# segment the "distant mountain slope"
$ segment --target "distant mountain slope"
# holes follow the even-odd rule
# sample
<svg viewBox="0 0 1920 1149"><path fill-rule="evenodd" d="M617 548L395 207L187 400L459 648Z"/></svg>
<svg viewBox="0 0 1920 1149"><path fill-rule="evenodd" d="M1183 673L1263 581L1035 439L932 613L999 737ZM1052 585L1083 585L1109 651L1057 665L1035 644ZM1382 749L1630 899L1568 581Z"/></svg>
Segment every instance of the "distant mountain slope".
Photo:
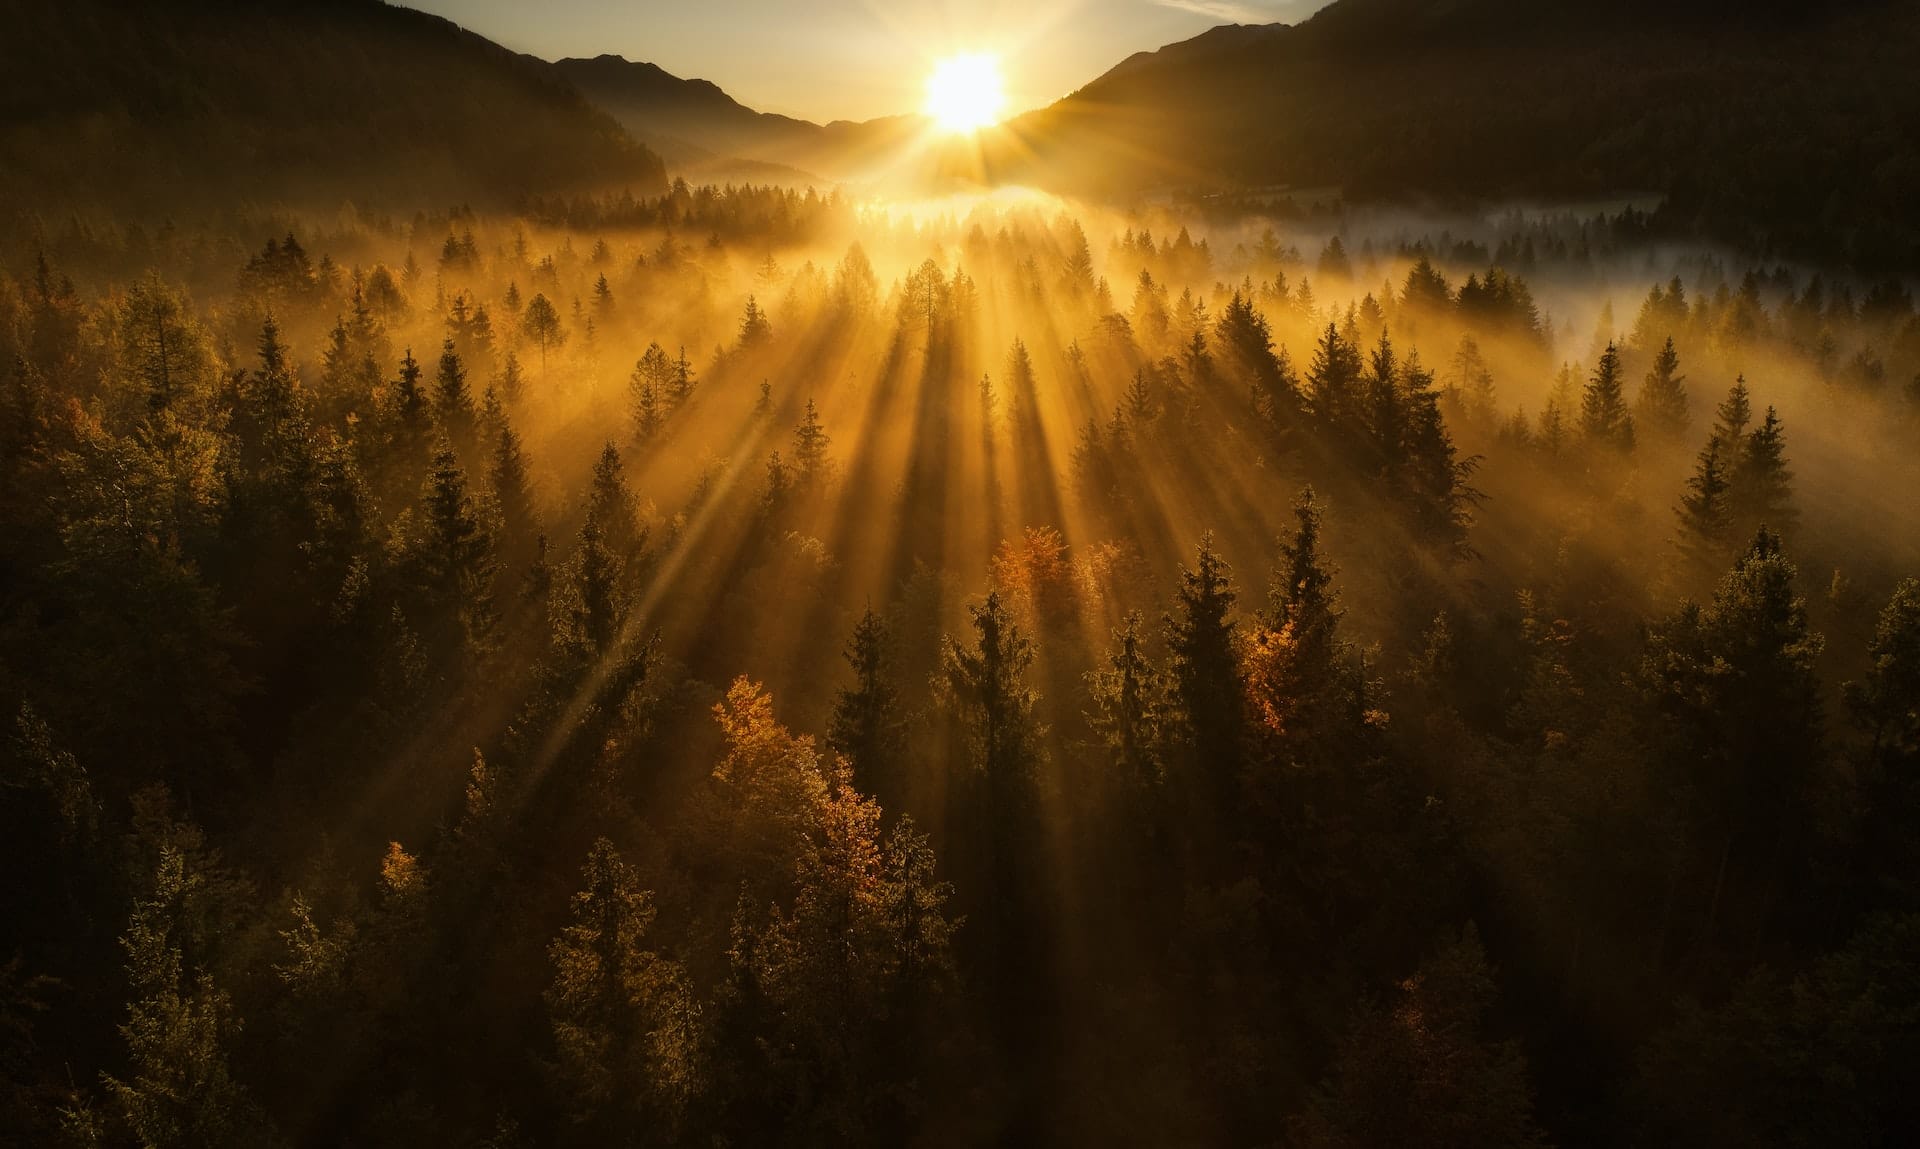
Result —
<svg viewBox="0 0 1920 1149"><path fill-rule="evenodd" d="M829 179L859 178L897 159L900 151L918 132L922 121L916 116L892 116L861 122L837 121L824 125L746 108L710 81L678 78L655 65L608 54L588 59L569 58L558 61L554 67L587 97L616 117L625 129L678 165L699 168L723 156L781 167L799 178L814 174Z"/></svg>
<svg viewBox="0 0 1920 1149"><path fill-rule="evenodd" d="M413 204L428 201L506 202L523 193L616 184L647 191L664 184L663 165L542 61L520 56L438 17L369 0L290 0L274 4L226 0L61 0L0 5L0 201L28 207L194 208L264 200Z"/></svg>
<svg viewBox="0 0 1920 1149"><path fill-rule="evenodd" d="M824 131L819 125L745 107L708 80L679 78L650 63L633 61L609 54L588 59L568 58L555 62L555 70L636 136L673 158L676 147L691 147L703 153L759 158L763 153L793 151L818 144Z"/></svg>
<svg viewBox="0 0 1920 1149"><path fill-rule="evenodd" d="M1766 249L1835 253L1920 267L1920 231L1911 205L1920 197L1920 86L1913 83L1912 61L1920 56L1920 5L1889 0L1824 3L1619 0L1605 4L1541 3L1530 0L1339 0L1300 26L1226 27L1123 63L1070 97L1015 121L988 149L995 177L1082 190L1127 191L1158 185L1341 186L1354 196L1463 201L1508 197L1578 198L1654 192L1669 196L1668 219Z"/></svg>

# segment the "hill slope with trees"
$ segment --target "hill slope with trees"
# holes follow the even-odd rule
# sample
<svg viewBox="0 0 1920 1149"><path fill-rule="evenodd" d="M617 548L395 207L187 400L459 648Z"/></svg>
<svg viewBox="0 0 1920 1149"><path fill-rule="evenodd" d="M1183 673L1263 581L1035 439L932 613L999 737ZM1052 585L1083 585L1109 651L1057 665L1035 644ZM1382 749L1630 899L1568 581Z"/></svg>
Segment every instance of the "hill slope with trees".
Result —
<svg viewBox="0 0 1920 1149"><path fill-rule="evenodd" d="M251 202L291 201L330 207L345 199L410 207L436 200L508 203L525 193L623 185L645 194L664 186L662 162L574 91L546 62L520 56L438 17L367 0L304 0L282 5L78 0L74 3L13 5L0 41L0 202L35 207L179 210Z"/></svg>
<svg viewBox="0 0 1920 1149"><path fill-rule="evenodd" d="M1227 27L1128 61L1056 104L1018 119L989 151L994 177L1084 191L1134 191L1154 185L1340 187L1350 199L1397 199L1460 204L1519 198L1553 200L1661 194L1670 226L1781 254L1841 253L1861 263L1904 268L1920 263L1920 234L1904 207L1920 188L1920 157L1905 126L1920 120L1920 107L1905 64L1920 46L1920 17L1911 6L1863 0L1833 5L1624 4L1592 7L1489 0L1339 0L1299 26Z"/></svg>

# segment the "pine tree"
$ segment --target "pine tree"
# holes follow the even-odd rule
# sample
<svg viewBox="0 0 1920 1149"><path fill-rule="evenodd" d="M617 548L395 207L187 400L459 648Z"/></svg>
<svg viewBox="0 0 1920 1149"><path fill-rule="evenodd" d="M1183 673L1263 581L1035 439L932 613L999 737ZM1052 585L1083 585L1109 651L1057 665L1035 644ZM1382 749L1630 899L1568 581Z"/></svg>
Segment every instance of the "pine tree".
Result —
<svg viewBox="0 0 1920 1149"><path fill-rule="evenodd" d="M522 333L540 348L543 375L548 351L565 343L565 333L559 313L544 293L538 293L528 302L520 323ZM511 284L508 291L513 292L514 288Z"/></svg>
<svg viewBox="0 0 1920 1149"><path fill-rule="evenodd" d="M605 273L599 273L596 279L593 290L593 306L595 314L603 325L613 319L614 309L614 295Z"/></svg>
<svg viewBox="0 0 1920 1149"><path fill-rule="evenodd" d="M1713 923L1729 876L1749 875L1766 886L1783 879L1804 862L1814 824L1823 736L1823 706L1815 667L1824 641L1809 628L1804 600L1795 593L1796 569L1783 553L1778 536L1762 528L1722 582L1707 608L1688 605L1651 631L1640 674L1649 700L1671 725L1671 761L1689 786L1698 840L1719 845L1719 856L1702 867L1715 876L1703 898L1706 920Z"/></svg>
<svg viewBox="0 0 1920 1149"><path fill-rule="evenodd" d="M1304 664L1326 674L1334 664L1340 650L1335 637L1341 614L1331 572L1320 556L1321 511L1312 486L1304 488L1292 508L1298 525L1292 540L1282 546L1283 566L1274 572L1264 623L1274 629L1289 628Z"/></svg>
<svg viewBox="0 0 1920 1149"><path fill-rule="evenodd" d="M582 872L584 885L570 900L570 923L548 948L554 977L545 995L558 1062L575 1120L605 1137L624 1142L644 1132L672 1132L701 1081L698 1009L690 981L678 964L647 949L644 942L657 916L650 893L641 887L639 876L604 837L593 844Z"/></svg>
<svg viewBox="0 0 1920 1149"><path fill-rule="evenodd" d="M1470 925L1459 942L1449 945L1398 986L1390 1004L1364 1006L1334 1052L1331 1076L1313 1095L1304 1111L1293 1119L1290 1142L1301 1149L1418 1144L1436 1149L1542 1149L1550 1143L1535 1119L1526 1061L1517 1043L1489 1041L1481 1031L1498 991L1476 931Z"/></svg>
<svg viewBox="0 0 1920 1149"><path fill-rule="evenodd" d="M981 887L993 912L984 925L992 957L988 977L1004 1008L1017 1008L1015 995L1028 984L1040 918L1034 867L1039 864L1039 775L1044 731L1038 716L1038 697L1026 684L1035 653L1032 643L1014 622L997 592L990 592L983 604L968 606L976 641L964 645L951 637L944 639L940 685L958 736L953 762L957 770L957 789L971 834L985 849L986 873ZM1025 1022L1015 1016L1016 1031Z"/></svg>
<svg viewBox="0 0 1920 1149"><path fill-rule="evenodd" d="M123 943L128 979L134 995L119 1031L127 1046L130 1073L124 1078L105 1074L103 1080L121 1121L139 1144L154 1149L240 1149L272 1142L273 1135L266 1117L233 1073L231 1056L242 1027L228 994L217 987L209 974L188 964L178 928L205 879L172 842L161 845L150 892L136 903Z"/></svg>
<svg viewBox="0 0 1920 1149"><path fill-rule="evenodd" d="M1467 485L1477 466L1478 458L1460 459L1446 424L1432 373L1423 368L1416 352L1409 354L1401 368L1401 402L1404 412L1404 453L1406 461L1402 478L1416 531L1424 538L1453 550L1458 557L1468 555L1467 534L1472 515L1471 508L1480 495Z"/></svg>
<svg viewBox="0 0 1920 1149"><path fill-rule="evenodd" d="M1716 567L1724 561L1733 537L1731 512L1728 500L1729 483L1724 463L1721 438L1716 432L1699 453L1693 475L1688 479L1678 514L1682 531L1681 545L1690 554L1707 566Z"/></svg>
<svg viewBox="0 0 1920 1149"><path fill-rule="evenodd" d="M1454 393L1460 410L1465 412L1469 418L1491 423L1495 413L1494 379L1478 344L1471 335L1463 335L1453 357L1450 388Z"/></svg>
<svg viewBox="0 0 1920 1149"><path fill-rule="evenodd" d="M1103 668L1087 673L1087 686L1095 708L1088 721L1107 753L1120 786L1137 791L1151 791L1162 782L1162 682L1143 649L1142 618L1138 612L1129 612L1121 629L1113 633L1114 645Z"/></svg>
<svg viewBox="0 0 1920 1149"><path fill-rule="evenodd" d="M1345 434L1358 426L1359 419L1357 392L1362 374L1362 367L1358 351L1343 338L1337 326L1329 322L1318 343L1307 373L1307 398L1312 414L1323 426Z"/></svg>
<svg viewBox="0 0 1920 1149"><path fill-rule="evenodd" d="M499 422L489 475L489 483L502 521L509 536L523 541L532 537L537 527L527 466L519 436L507 419L502 418Z"/></svg>
<svg viewBox="0 0 1920 1149"><path fill-rule="evenodd" d="M443 442L436 452L422 498L422 531L419 553L423 583L439 601L455 609L469 639L483 635L491 625L492 583L494 571L494 546L467 490L465 475L450 444Z"/></svg>
<svg viewBox="0 0 1920 1149"><path fill-rule="evenodd" d="M623 461L615 443L609 439L596 462L589 489L587 512L589 519L597 522L608 547L624 559L630 557L645 545L645 534L637 525L635 500L625 478Z"/></svg>
<svg viewBox="0 0 1920 1149"><path fill-rule="evenodd" d="M1580 426L1582 437L1588 444L1607 448L1620 453L1630 452L1634 445L1634 426L1624 400L1619 354L1616 346L1609 341L1582 395Z"/></svg>
<svg viewBox="0 0 1920 1149"><path fill-rule="evenodd" d="M1716 421L1713 433L1722 443L1722 466L1729 470L1737 466L1746 445L1751 414L1750 396L1744 377L1740 376L1716 409Z"/></svg>
<svg viewBox="0 0 1920 1149"><path fill-rule="evenodd" d="M683 346L672 365L672 373L668 380L666 392L670 408L676 409L684 405L691 397L696 384L694 373Z"/></svg>
<svg viewBox="0 0 1920 1149"><path fill-rule="evenodd" d="M590 514L582 525L575 548L563 575L562 593L556 593L552 614L554 645L579 665L592 665L613 652L622 636L628 606L623 587L626 564L621 555L608 546L606 533L601 520Z"/></svg>
<svg viewBox="0 0 1920 1149"><path fill-rule="evenodd" d="M870 607L856 626L843 656L855 674L853 685L838 690L828 729L828 744L849 762L855 785L865 792L888 798L896 793L899 780L897 769L904 746L904 732L896 693L889 676L886 628Z"/></svg>
<svg viewBox="0 0 1920 1149"><path fill-rule="evenodd" d="M745 309L738 338L738 346L743 350L749 350L762 346L772 338L771 325L765 314L760 308L755 297L750 294Z"/></svg>
<svg viewBox="0 0 1920 1149"><path fill-rule="evenodd" d="M1037 696L1026 686L1026 674L1034 659L1034 645L1017 626L995 590L981 605L968 607L977 642L964 646L949 637L943 645L944 684L966 734L965 769L985 778L991 802L998 809L1026 811L1024 803L1031 799L1040 748L1040 728L1036 710Z"/></svg>
<svg viewBox="0 0 1920 1149"><path fill-rule="evenodd" d="M1684 377L1678 373L1679 359L1672 337L1668 337L1646 376L1636 401L1636 421L1651 437L1672 440L1686 433L1688 426L1688 401Z"/></svg>
<svg viewBox="0 0 1920 1149"><path fill-rule="evenodd" d="M434 383L433 396L434 409L446 433L458 443L469 439L473 431L475 411L465 371L453 340L449 338L444 342Z"/></svg>
<svg viewBox="0 0 1920 1149"><path fill-rule="evenodd" d="M1235 599L1228 565L1214 550L1210 534L1199 545L1195 566L1182 571L1177 597L1178 613L1165 618L1172 687L1171 720L1175 733L1190 753L1201 800L1221 811L1230 809L1238 771L1238 752L1242 721L1242 688L1235 645L1235 625L1230 616Z"/></svg>
<svg viewBox="0 0 1920 1149"><path fill-rule="evenodd" d="M805 406L802 420L794 433L793 457L803 482L812 483L824 478L828 470L827 448L831 440L821 426L816 404L810 397Z"/></svg>
<svg viewBox="0 0 1920 1149"><path fill-rule="evenodd" d="M1749 434L1728 477L1729 509L1735 528L1742 531L1767 526L1782 534L1791 531L1797 518L1792 501L1792 473L1786 461L1783 428L1774 408L1769 406L1760 426Z"/></svg>
<svg viewBox="0 0 1920 1149"><path fill-rule="evenodd" d="M1392 482L1397 483L1405 463L1405 413L1402 406L1398 362L1389 337L1384 331L1370 357L1369 369L1364 380L1366 408L1365 425L1370 440L1376 467Z"/></svg>
<svg viewBox="0 0 1920 1149"><path fill-rule="evenodd" d="M295 543L311 541L316 511L313 500L318 464L308 397L295 375L276 322L270 315L264 322L258 348L259 366L243 378L232 424L240 443L240 468L258 493L266 519L276 524L285 538Z"/></svg>
<svg viewBox="0 0 1920 1149"><path fill-rule="evenodd" d="M788 505L795 482L790 466L786 463L779 451L775 450L770 455L766 465L765 478L761 493L759 511L763 520L771 521L779 517Z"/></svg>

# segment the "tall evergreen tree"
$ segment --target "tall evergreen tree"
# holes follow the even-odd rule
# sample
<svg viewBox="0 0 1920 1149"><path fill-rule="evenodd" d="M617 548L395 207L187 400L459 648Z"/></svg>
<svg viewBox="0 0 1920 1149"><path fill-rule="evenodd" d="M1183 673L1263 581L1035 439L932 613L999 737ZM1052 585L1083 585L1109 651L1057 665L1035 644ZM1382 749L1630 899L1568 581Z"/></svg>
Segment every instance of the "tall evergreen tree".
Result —
<svg viewBox="0 0 1920 1149"><path fill-rule="evenodd" d="M604 837L593 843L583 870L584 885L570 901L570 922L548 948L554 974L546 996L560 1076L575 1120L601 1137L624 1143L644 1134L670 1137L703 1080L698 1005L689 979L678 964L651 951L644 944L657 916L650 893L641 887L639 876Z"/></svg>
<svg viewBox="0 0 1920 1149"><path fill-rule="evenodd" d="M827 448L831 440L821 425L815 400L808 398L801 422L795 430L793 456L803 482L812 483L825 478L829 467Z"/></svg>
<svg viewBox="0 0 1920 1149"><path fill-rule="evenodd" d="M1733 522L1728 498L1729 482L1723 459L1722 440L1716 432L1698 454L1694 472L1687 481L1678 514L1682 531L1681 546L1705 566L1717 566L1724 561L1733 537Z"/></svg>
<svg viewBox="0 0 1920 1149"><path fill-rule="evenodd" d="M1115 771L1114 783L1123 789L1141 793L1157 790L1162 779L1164 687L1159 674L1145 654L1142 616L1136 611L1127 615L1122 628L1113 633L1114 644L1103 667L1087 674L1087 684L1095 710L1088 718Z"/></svg>
<svg viewBox="0 0 1920 1149"><path fill-rule="evenodd" d="M854 672L854 684L837 692L828 730L828 744L849 762L855 784L864 792L889 797L896 796L899 782L898 769L904 746L904 730L896 692L889 675L886 626L870 607L856 626L843 656Z"/></svg>
<svg viewBox="0 0 1920 1149"><path fill-rule="evenodd" d="M1728 485L1729 510L1736 530L1754 530L1766 525L1779 534L1791 531L1797 518L1792 501L1792 473L1786 461L1783 427L1774 408L1769 405L1760 426L1750 433L1729 474Z"/></svg>
<svg viewBox="0 0 1920 1149"><path fill-rule="evenodd" d="M453 340L444 340L433 389L433 407L446 434L458 444L470 442L474 429L475 409L465 370Z"/></svg>
<svg viewBox="0 0 1920 1149"><path fill-rule="evenodd" d="M1624 399L1621 365L1617 346L1610 341L1602 353L1582 395L1580 426L1582 437L1588 443L1624 454L1634 447L1634 427Z"/></svg>
<svg viewBox="0 0 1920 1149"><path fill-rule="evenodd" d="M1635 414L1637 425L1652 437L1667 440L1675 439L1684 434L1688 427L1688 401L1684 376L1679 373L1679 358L1673 340L1669 335L1655 359L1644 380L1636 401Z"/></svg>
<svg viewBox="0 0 1920 1149"><path fill-rule="evenodd" d="M1190 782L1199 787L1199 797L1216 811L1229 810L1238 770L1238 753L1243 720L1241 683L1231 611L1235 600L1228 564L1215 552L1210 534L1201 541L1193 568L1183 570L1177 594L1177 612L1165 620L1170 658L1175 731L1191 758L1187 765L1197 774Z"/></svg>
<svg viewBox="0 0 1920 1149"><path fill-rule="evenodd" d="M1324 426L1344 432L1356 427L1359 420L1359 388L1362 370L1359 353L1341 334L1337 325L1329 323L1318 342L1306 375L1307 401L1313 416Z"/></svg>

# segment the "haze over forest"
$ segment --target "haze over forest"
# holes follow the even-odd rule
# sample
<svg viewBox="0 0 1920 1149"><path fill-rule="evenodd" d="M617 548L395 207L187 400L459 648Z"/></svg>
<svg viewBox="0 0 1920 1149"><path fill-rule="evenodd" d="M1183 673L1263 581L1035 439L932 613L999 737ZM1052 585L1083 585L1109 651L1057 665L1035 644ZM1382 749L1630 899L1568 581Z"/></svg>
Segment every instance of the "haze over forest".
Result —
<svg viewBox="0 0 1920 1149"><path fill-rule="evenodd" d="M0 1145L592 1147L657 1145L1900 1146L1920 1117L1920 330L1915 8L1888 0L1834 4L1337 0L1298 25L1226 26L1129 56L1046 107L1009 106L1011 52L941 57L921 106L860 123L768 115L661 59L525 56L441 18L369 0L68 0L0 12L0 827Z"/></svg>

